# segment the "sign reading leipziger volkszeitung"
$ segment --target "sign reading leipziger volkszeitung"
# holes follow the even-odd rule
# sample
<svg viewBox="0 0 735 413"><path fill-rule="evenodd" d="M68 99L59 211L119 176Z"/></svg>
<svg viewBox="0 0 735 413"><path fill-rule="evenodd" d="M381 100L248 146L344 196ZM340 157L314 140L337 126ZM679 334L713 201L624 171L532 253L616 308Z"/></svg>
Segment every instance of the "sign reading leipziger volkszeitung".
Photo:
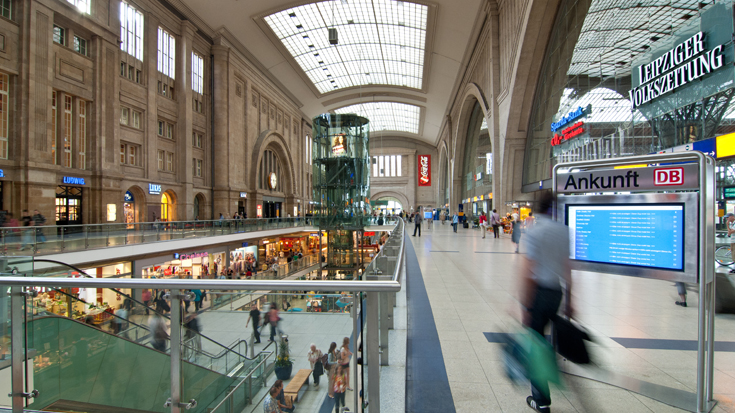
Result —
<svg viewBox="0 0 735 413"><path fill-rule="evenodd" d="M698 166L694 164L678 164L664 166L606 170L594 170L581 172L561 173L557 174L557 193L584 193L617 192L660 191L689 190L697 189L699 185L698 178Z"/></svg>
<svg viewBox="0 0 735 413"><path fill-rule="evenodd" d="M710 50L705 50L705 33L700 31L651 62L637 68L640 85L630 90L629 95L634 108L654 100L660 96L672 91L723 67L724 66L723 45L716 46Z"/></svg>

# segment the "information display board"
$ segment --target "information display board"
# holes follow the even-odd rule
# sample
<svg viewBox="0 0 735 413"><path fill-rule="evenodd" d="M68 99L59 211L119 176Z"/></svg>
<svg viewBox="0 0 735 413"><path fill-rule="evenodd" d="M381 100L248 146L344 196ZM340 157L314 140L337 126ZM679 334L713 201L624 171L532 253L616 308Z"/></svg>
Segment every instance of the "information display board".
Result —
<svg viewBox="0 0 735 413"><path fill-rule="evenodd" d="M725 186L727 187L722 187L722 198L726 200L735 200L735 186Z"/></svg>
<svg viewBox="0 0 735 413"><path fill-rule="evenodd" d="M684 271L684 203L678 204L654 204L598 205L566 204L566 223L570 229L570 258L574 260L655 268L666 270Z"/></svg>
<svg viewBox="0 0 735 413"><path fill-rule="evenodd" d="M691 192L673 193L600 195L558 195L556 219L570 227L570 256L572 269L579 270L695 283L698 279L698 226L698 194Z"/></svg>

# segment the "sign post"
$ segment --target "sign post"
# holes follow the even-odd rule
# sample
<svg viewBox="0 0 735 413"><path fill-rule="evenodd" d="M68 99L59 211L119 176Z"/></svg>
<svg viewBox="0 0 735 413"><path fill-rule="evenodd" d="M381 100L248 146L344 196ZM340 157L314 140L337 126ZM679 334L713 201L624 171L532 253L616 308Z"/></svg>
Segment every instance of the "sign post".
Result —
<svg viewBox="0 0 735 413"><path fill-rule="evenodd" d="M554 218L569 225L571 234L571 263L573 269L699 284L700 293L698 316L697 376L696 394L640 381L636 387L627 389L691 412L709 412L714 406L713 389L715 284L714 246L715 242L715 160L699 151L689 151L620 158L604 159L558 164L553 168L552 182L557 201ZM626 388L613 373L600 373L593 379ZM684 251L697 251L696 255Z"/></svg>

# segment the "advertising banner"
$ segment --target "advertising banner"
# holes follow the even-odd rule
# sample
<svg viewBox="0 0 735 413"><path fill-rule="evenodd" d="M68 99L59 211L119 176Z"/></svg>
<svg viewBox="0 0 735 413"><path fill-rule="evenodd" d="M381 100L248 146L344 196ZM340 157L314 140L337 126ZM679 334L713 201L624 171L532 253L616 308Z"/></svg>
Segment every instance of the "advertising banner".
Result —
<svg viewBox="0 0 735 413"><path fill-rule="evenodd" d="M430 155L418 155L418 171L419 175L418 180L418 186L431 186L431 162Z"/></svg>

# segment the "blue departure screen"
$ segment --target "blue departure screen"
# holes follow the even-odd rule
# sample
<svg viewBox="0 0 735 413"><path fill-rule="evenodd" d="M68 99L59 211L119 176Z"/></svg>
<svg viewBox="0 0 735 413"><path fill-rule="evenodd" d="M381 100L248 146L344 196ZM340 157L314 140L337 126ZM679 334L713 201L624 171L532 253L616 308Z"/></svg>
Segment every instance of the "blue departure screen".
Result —
<svg viewBox="0 0 735 413"><path fill-rule="evenodd" d="M629 265L672 270L683 270L684 214L684 204L657 204L629 205L567 205L566 223L570 228L570 236L572 244L570 248L571 259L594 262Z"/></svg>

